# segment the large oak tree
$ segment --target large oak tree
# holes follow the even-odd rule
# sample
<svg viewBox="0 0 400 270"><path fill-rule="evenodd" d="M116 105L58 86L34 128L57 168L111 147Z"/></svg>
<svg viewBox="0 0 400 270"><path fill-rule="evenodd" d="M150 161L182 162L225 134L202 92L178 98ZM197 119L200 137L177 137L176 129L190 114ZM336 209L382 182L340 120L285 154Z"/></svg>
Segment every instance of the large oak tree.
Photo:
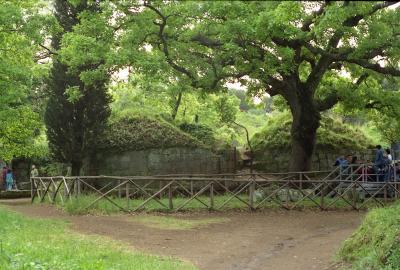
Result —
<svg viewBox="0 0 400 270"><path fill-rule="evenodd" d="M315 2L285 1L278 2L250 1L127 1L104 2L112 11L106 26L114 30L115 47L111 54L115 65L133 67L135 71L165 78L166 84L173 78L193 88L208 91L217 91L225 89L226 82L238 82L247 87L249 92L256 95L266 93L272 96L280 95L286 100L293 117L291 132L292 153L291 170L301 171L310 169L316 138L316 132L320 124L321 113L332 108L337 103L343 101L348 104L352 101L367 107L378 107L382 101L381 96L387 96L381 83L385 79L400 76L399 59L400 13L394 2L319 1Z"/></svg>

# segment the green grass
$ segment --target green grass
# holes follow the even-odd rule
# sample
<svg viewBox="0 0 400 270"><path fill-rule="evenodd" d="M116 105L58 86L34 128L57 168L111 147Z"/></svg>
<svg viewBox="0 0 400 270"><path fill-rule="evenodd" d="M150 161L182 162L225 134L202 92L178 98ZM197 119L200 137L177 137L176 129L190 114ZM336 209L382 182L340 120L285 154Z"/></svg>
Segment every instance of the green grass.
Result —
<svg viewBox="0 0 400 270"><path fill-rule="evenodd" d="M137 221L141 223L146 226L153 228L171 230L186 230L195 229L200 227L204 227L208 225L222 223L229 221L229 218L211 218L193 219L179 218L168 216L138 216L131 219Z"/></svg>
<svg viewBox="0 0 400 270"><path fill-rule="evenodd" d="M339 258L348 265L350 269L359 270L373 270L377 269L388 270L396 270L400 269L400 202L389 207L373 209L366 216L362 224L358 229L349 239L345 241L339 253Z"/></svg>
<svg viewBox="0 0 400 270"><path fill-rule="evenodd" d="M62 221L35 219L27 218L0 207L0 237L1 241L0 260L0 269L5 270L15 269L20 270L119 270L136 270L149 269L176 270L174 269L188 270L195 269L193 265L170 258L147 255L134 251L129 247L114 241L105 238L92 236L86 236L72 232L67 229L67 223Z"/></svg>
<svg viewBox="0 0 400 270"><path fill-rule="evenodd" d="M120 213L123 211L104 198L87 208L97 197L97 195L87 194L83 194L77 197L73 197L63 204L58 200L56 201L56 205L70 214L76 215L91 214L107 214ZM230 195L225 194L223 195L216 195L214 198L214 210L248 210L249 206L244 203L240 200L236 198L232 199L221 208L220 207L226 200L230 198ZM143 208L140 208L141 211L150 212L169 212L168 205L169 205L168 198L164 197L159 201L167 207L165 207L154 200L149 201ZM135 210L139 205L143 203L144 199L133 199L129 200L129 208L127 199L123 198L113 197L111 199L120 206L126 208L130 211ZM327 208L333 210L344 209L351 209L351 206L341 199L337 200L333 198L324 198L324 205L329 207ZM290 202L288 203L282 202L283 205L290 207L296 205L296 209L313 209L318 207L314 202L309 199L306 199L298 203L296 202ZM208 207L196 200L193 200L180 210L187 211L201 211L208 210ZM278 209L282 208L276 201L265 201L257 208L262 209ZM189 198L179 197L173 197L173 211L185 202ZM377 206L377 203L372 200L366 204L364 208L368 209ZM210 205L210 200L208 196L201 196L198 198L206 204ZM249 199L247 194L238 195L243 201L248 202ZM313 200L319 203L322 198L318 197ZM258 205L260 201L255 201L254 206Z"/></svg>
<svg viewBox="0 0 400 270"><path fill-rule="evenodd" d="M62 206L58 200L56 203L67 212L71 214L109 214L121 212L119 208L105 199L99 201L88 209L84 208L92 203L97 197L97 196L89 194L90 195L82 195L77 197L73 197ZM158 212L168 211L168 209L154 200L152 200L140 210L151 211L160 211ZM207 207L197 200L193 200L182 209L194 211L207 209ZM247 207L239 200L235 198L225 205L224 209L243 209ZM139 206L145 200L141 199L131 199L129 202L129 210L133 210ZM128 202L125 198L112 197L112 200L122 207L128 207ZM174 208L179 207L188 199L183 197L174 197L173 202ZM215 205L218 206L222 204L230 196L226 195L222 195L220 196L215 196ZM198 198L206 204L209 204L209 197L205 196L201 196ZM163 198L159 201L168 207L168 198ZM245 196L241 196L245 201L249 199Z"/></svg>

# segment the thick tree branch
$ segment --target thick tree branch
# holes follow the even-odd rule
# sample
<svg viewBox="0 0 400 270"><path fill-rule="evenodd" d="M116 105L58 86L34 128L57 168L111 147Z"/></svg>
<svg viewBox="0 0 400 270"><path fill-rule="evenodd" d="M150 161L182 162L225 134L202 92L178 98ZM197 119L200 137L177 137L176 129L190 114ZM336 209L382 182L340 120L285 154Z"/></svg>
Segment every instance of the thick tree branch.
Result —
<svg viewBox="0 0 400 270"><path fill-rule="evenodd" d="M341 100L340 97L336 91L335 91L331 93L324 99L322 100L316 100L316 104L317 108L320 112L325 111L330 109L334 106ZM356 89L359 85L367 79L369 75L367 73L363 73L357 80L352 88Z"/></svg>
<svg viewBox="0 0 400 270"><path fill-rule="evenodd" d="M395 76L400 76L400 70L396 69L392 67L383 67L376 63L371 63L367 60L363 59L345 59L344 61L349 63L353 63L365 68L368 69L375 71L379 73L384 74Z"/></svg>
<svg viewBox="0 0 400 270"><path fill-rule="evenodd" d="M335 32L328 42L325 52L323 52L324 50L314 47L309 44L304 45L313 53L317 53L322 55L318 62L312 70L306 82L307 87L311 92L315 91L325 72L330 66L333 61L337 61L344 60L350 62L350 61L359 65L366 68L371 69L384 74L389 74L399 76L397 72L400 72L394 69L388 68L383 68L376 64L372 64L365 60L350 60L346 59L348 55L352 52L352 50L348 50L339 54L332 54L332 51L337 48L340 40L344 34L344 30L340 29L336 32ZM354 27L358 25L361 20L373 14L379 10L387 7L396 3L387 1L381 3L375 4L369 12L362 14L357 14L348 18L344 21L342 25L346 27ZM381 48L377 48L377 49L370 52L370 55L365 56L372 57L381 52ZM345 9L347 6L345 4Z"/></svg>
<svg viewBox="0 0 400 270"><path fill-rule="evenodd" d="M191 38L191 41L193 41L197 42L202 45L211 48L213 48L222 46L223 44L222 42L217 40L213 40L206 36L201 34L197 34Z"/></svg>
<svg viewBox="0 0 400 270"><path fill-rule="evenodd" d="M352 27L357 26L360 21L366 17L372 15L376 12L382 9L398 3L398 1L383 1L385 2L378 3L372 7L372 9L368 12L364 14L357 14L347 19L343 22L343 26Z"/></svg>
<svg viewBox="0 0 400 270"><path fill-rule="evenodd" d="M340 99L336 92L332 92L332 93L328 95L325 99L321 100L318 100L314 103L316 103L317 110L321 112L330 109L340 101Z"/></svg>

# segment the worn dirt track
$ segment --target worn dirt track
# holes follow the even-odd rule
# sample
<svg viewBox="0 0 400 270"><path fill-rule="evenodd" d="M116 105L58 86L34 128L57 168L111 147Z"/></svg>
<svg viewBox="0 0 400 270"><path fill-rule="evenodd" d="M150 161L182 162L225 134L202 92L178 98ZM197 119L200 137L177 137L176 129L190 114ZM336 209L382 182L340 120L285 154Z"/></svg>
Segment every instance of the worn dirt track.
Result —
<svg viewBox="0 0 400 270"><path fill-rule="evenodd" d="M26 215L35 217L64 219L70 221L72 229L83 233L107 236L127 243L136 249L153 254L168 255L190 261L203 270L285 270L336 269L332 259L341 243L345 239L355 230L360 223L364 213L353 211L271 211L256 212L202 213L173 215L179 218L197 218L205 216L224 217L228 218L229 222L211 225L206 227L192 230L165 230L150 228L135 221L135 217L123 215L105 216L70 216L50 206L31 205L23 201L9 201L2 204L7 204L9 208Z"/></svg>

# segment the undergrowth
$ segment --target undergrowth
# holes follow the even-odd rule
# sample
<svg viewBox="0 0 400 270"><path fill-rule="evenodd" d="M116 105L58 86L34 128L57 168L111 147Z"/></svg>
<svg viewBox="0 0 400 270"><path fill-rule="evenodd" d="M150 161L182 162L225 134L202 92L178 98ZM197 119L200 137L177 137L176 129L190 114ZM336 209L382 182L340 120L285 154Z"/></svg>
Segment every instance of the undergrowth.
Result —
<svg viewBox="0 0 400 270"><path fill-rule="evenodd" d="M396 270L400 269L400 202L389 207L383 208L377 208L370 211L365 218L362 224L354 234L349 239L345 241L339 253L340 259L350 265L351 269L358 270Z"/></svg>

